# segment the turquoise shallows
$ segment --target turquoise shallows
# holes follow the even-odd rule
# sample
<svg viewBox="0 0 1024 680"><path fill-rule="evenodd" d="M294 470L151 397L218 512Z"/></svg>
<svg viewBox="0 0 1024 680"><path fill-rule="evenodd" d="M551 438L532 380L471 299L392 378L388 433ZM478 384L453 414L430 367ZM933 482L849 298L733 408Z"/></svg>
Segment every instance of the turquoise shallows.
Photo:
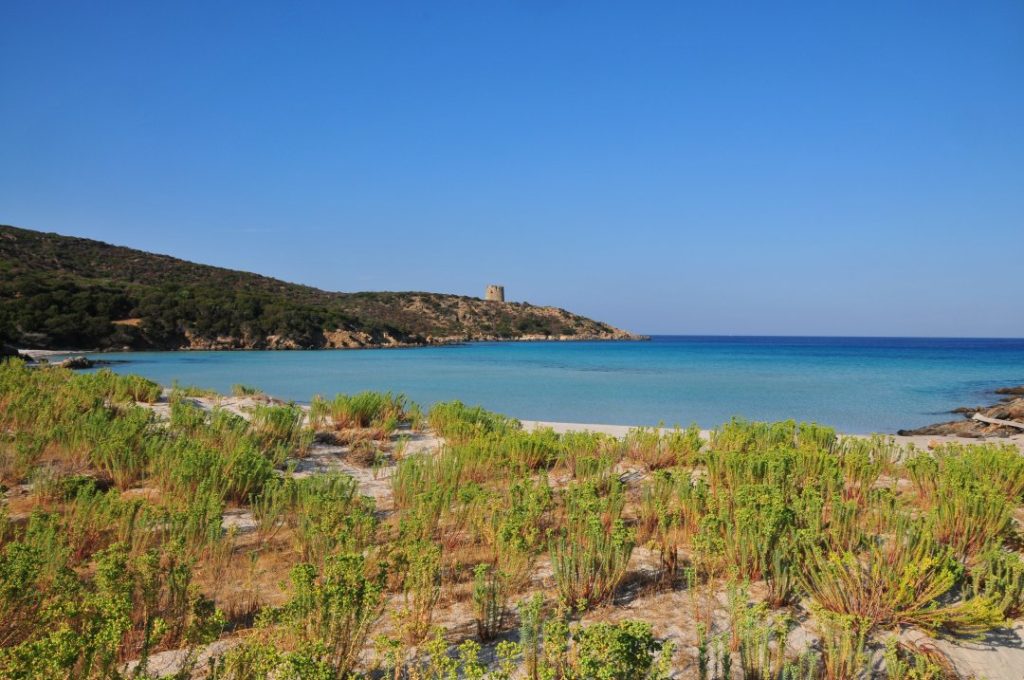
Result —
<svg viewBox="0 0 1024 680"><path fill-rule="evenodd" d="M993 402L993 388L1024 383L1024 340L996 339L743 337L655 336L650 342L488 343L414 349L368 350L118 353L94 356L117 361L113 370L138 373L168 385L174 380L227 392L233 383L251 384L285 400L308 401L313 395L376 389L401 392L424 405L455 398L523 419L587 423L688 425L692 421L709 428L735 415L758 420L796 419L820 422L849 433L888 432L954 418L947 413L953 407Z"/></svg>

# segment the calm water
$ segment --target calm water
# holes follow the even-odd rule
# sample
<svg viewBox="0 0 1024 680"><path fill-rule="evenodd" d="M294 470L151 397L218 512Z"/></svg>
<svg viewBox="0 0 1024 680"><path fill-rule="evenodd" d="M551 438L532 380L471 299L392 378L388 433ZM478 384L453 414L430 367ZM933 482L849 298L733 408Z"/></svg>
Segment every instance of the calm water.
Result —
<svg viewBox="0 0 1024 680"><path fill-rule="evenodd" d="M308 401L313 395L373 389L399 391L423 405L455 398L524 419L617 424L696 423L708 428L737 415L752 419L816 420L847 432L887 432L943 420L952 407L991 402L994 387L1024 383L1024 340L730 337L661 336L644 343L492 343L422 349L284 352L183 352L104 354L100 358L123 360L113 370L138 373L168 385L174 380L227 392L234 383L252 384L285 399Z"/></svg>

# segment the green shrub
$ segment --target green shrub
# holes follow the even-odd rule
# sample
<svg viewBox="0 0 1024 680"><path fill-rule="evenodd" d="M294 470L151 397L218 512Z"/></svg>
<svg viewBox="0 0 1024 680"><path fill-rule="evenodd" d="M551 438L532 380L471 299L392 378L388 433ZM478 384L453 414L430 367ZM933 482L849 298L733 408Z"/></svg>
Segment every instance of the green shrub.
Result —
<svg viewBox="0 0 1024 680"><path fill-rule="evenodd" d="M215 390L194 385L180 385L177 380L174 380L171 386L169 398L171 402L185 398L214 398L220 395Z"/></svg>
<svg viewBox="0 0 1024 680"><path fill-rule="evenodd" d="M128 403L132 402L153 403L159 400L162 393L161 385L137 375L118 375L107 369L102 369L92 374L78 374L73 379L83 384L85 388L96 392L112 402L119 403Z"/></svg>
<svg viewBox="0 0 1024 680"><path fill-rule="evenodd" d="M783 615L773 620L769 617L767 607L763 603L752 607L743 602L742 610L733 622L739 655L740 666L744 680L773 680L784 676L786 664L786 648L789 630L789 619Z"/></svg>
<svg viewBox="0 0 1024 680"><path fill-rule="evenodd" d="M931 453L920 453L906 460L905 467L920 494L927 499L935 498L940 483L969 487L974 485L989 486L1001 491L1010 502L1018 503L1024 500L1024 459L1015 446L988 443L967 445L948 443L938 447Z"/></svg>
<svg viewBox="0 0 1024 680"><path fill-rule="evenodd" d="M823 675L827 680L855 680L868 679L870 658L866 650L868 638L873 622L855 615L843 614L832 611L814 610L817 629L821 642Z"/></svg>
<svg viewBox="0 0 1024 680"><path fill-rule="evenodd" d="M291 601L282 609L283 617L304 641L321 647L325 651L318 659L332 668L340 678L346 678L354 669L372 628L382 615L385 602L386 571L381 567L371 568L363 556L355 552L327 557L320 574L309 564L299 565L292 570L293 595Z"/></svg>
<svg viewBox="0 0 1024 680"><path fill-rule="evenodd" d="M674 457L678 464L690 465L696 463L705 443L699 428L695 423L684 429L680 429L678 426L662 435L662 445Z"/></svg>
<svg viewBox="0 0 1024 680"><path fill-rule="evenodd" d="M472 596L478 635L481 640L488 641L495 638L502 628L504 620L506 597L495 569L488 564L478 564L474 570L474 579Z"/></svg>
<svg viewBox="0 0 1024 680"><path fill-rule="evenodd" d="M559 449L559 437L549 428L541 428L528 433L518 430L512 430L501 436L496 444L501 450L499 455L506 465L512 469L521 473L526 473L550 467L558 457Z"/></svg>
<svg viewBox="0 0 1024 680"><path fill-rule="evenodd" d="M297 522L295 534L304 560L317 565L329 555L339 552L357 552L371 543L376 525L373 500L360 495L356 481L350 476L340 473L326 473L297 480L294 490L294 509Z"/></svg>
<svg viewBox="0 0 1024 680"><path fill-rule="evenodd" d="M949 595L962 575L963 569L950 550L937 544L924 528L910 522L903 522L890 538L872 541L862 553L824 553L816 547L803 550L799 581L819 609L841 616L854 617L872 628L878 626L917 625L926 630L968 634L977 634L1002 625L1003 618L990 600L975 597L964 600L950 600Z"/></svg>
<svg viewBox="0 0 1024 680"><path fill-rule="evenodd" d="M39 625L44 596L42 580L44 576L44 562L40 549L20 542L7 544L0 555L0 648L8 648L23 642Z"/></svg>
<svg viewBox="0 0 1024 680"><path fill-rule="evenodd" d="M427 418L429 426L435 433L451 442L463 442L482 435L491 434L503 434L520 429L520 423L516 420L486 410L479 406L467 407L461 401L439 402L430 408Z"/></svg>
<svg viewBox="0 0 1024 680"><path fill-rule="evenodd" d="M402 548L403 593L404 603L400 619L405 636L412 645L425 639L431 628L434 611L441 593L441 551L439 546L425 541L417 541L408 544Z"/></svg>
<svg viewBox="0 0 1024 680"><path fill-rule="evenodd" d="M549 547L554 575L561 599L568 607L580 610L599 604L611 597L624 576L634 544L634 535L621 518L624 498L621 486L617 482L608 495L601 497L592 484L570 486L564 493L567 517L564 528L551 538Z"/></svg>
<svg viewBox="0 0 1024 680"><path fill-rule="evenodd" d="M546 622L543 627L544 638L541 657L538 661L539 676L543 678L562 678L566 680L661 680L671 677L673 645L663 643L654 638L650 624L642 621L628 620L616 624L600 623L572 627L555 618Z"/></svg>
<svg viewBox="0 0 1024 680"><path fill-rule="evenodd" d="M328 420L335 429L382 427L387 422L396 423L404 418L407 401L403 395L397 394L365 391L354 395L337 394L329 403L319 398L315 400L311 412L318 421Z"/></svg>
<svg viewBox="0 0 1024 680"><path fill-rule="evenodd" d="M300 407L293 405L276 406L266 405L257 405L252 410L250 416L250 430L260 449L277 462L282 462L287 455L305 456L313 442L314 431L305 426L306 413Z"/></svg>
<svg viewBox="0 0 1024 680"><path fill-rule="evenodd" d="M43 591L32 596L36 614L32 627L0 650L0 673L5 677L61 677L98 678L117 677L116 669L123 656L141 657L140 671L144 671L150 650L159 643L205 645L219 635L224 621L210 602L189 590L190 568L186 565L153 553L132 560L125 546L115 545L97 554L95 573L91 583L86 585L73 571L65 570ZM27 563L22 560L19 578L39 579L38 563L29 558ZM0 559L0 577L4 584L10 583L4 561ZM5 598L4 587L0 584L0 598Z"/></svg>
<svg viewBox="0 0 1024 680"><path fill-rule="evenodd" d="M232 395L236 397L253 397L265 394L259 388L244 384L232 384L231 391Z"/></svg>
<svg viewBox="0 0 1024 680"><path fill-rule="evenodd" d="M293 450L294 442L284 443L267 434L260 434L259 425L254 433L245 419L217 407L208 413L186 401L172 402L170 429L173 437L155 451L151 472L161 485L180 493L190 493L201 481L208 481L228 500L244 502L257 495L274 474L274 458L282 459ZM293 418L295 414L290 412L284 417Z"/></svg>
<svg viewBox="0 0 1024 680"><path fill-rule="evenodd" d="M649 470L654 470L672 466L679 462L675 451L663 445L661 436L657 428L640 428L630 429L625 438L625 445L628 457L640 462Z"/></svg>
<svg viewBox="0 0 1024 680"><path fill-rule="evenodd" d="M447 455L446 451L440 455L418 454L405 457L398 464L392 476L392 486L394 502L397 508L407 508L413 505L417 498L431 491L444 494L452 494L459 486L463 478L463 464L458 455Z"/></svg>
<svg viewBox="0 0 1024 680"><path fill-rule="evenodd" d="M887 639L883 657L887 680L947 680L958 676L948 660L946 660L936 651L929 654L913 646L901 643L895 637Z"/></svg>
<svg viewBox="0 0 1024 680"><path fill-rule="evenodd" d="M999 546L1010 527L1011 509L1004 495L995 489L978 486L965 486L939 482L935 503L929 517L935 537L940 543L950 546L959 559L969 561L990 546Z"/></svg>
<svg viewBox="0 0 1024 680"><path fill-rule="evenodd" d="M90 461L94 466L108 475L120 489L125 490L143 478L148 469L153 452L161 445L160 437L151 435L152 413L140 407L132 407L115 416L111 413L99 411L83 422L83 435L88 440Z"/></svg>
<svg viewBox="0 0 1024 680"><path fill-rule="evenodd" d="M677 575L679 564L679 552L682 547L690 544L699 527L701 518L707 513L708 494L707 485L701 480L693 480L688 471L673 471L664 470L655 472L650 483L644 487L640 510L639 523L642 540L649 540L658 548L665 576L670 579Z"/></svg>
<svg viewBox="0 0 1024 680"><path fill-rule="evenodd" d="M980 597L992 601L996 610L1010 620L1019 618L1024 611L1024 562L1018 554L996 547L990 547L976 559L969 572L969 576L965 584L965 592L967 597Z"/></svg>
<svg viewBox="0 0 1024 680"><path fill-rule="evenodd" d="M775 555L781 544L791 536L795 526L795 514L780 488L767 484L742 484L732 490L731 494L708 495L709 511L701 520L694 547L708 565L720 561L720 568L734 570L739 576L754 579L764 578L775 561Z"/></svg>

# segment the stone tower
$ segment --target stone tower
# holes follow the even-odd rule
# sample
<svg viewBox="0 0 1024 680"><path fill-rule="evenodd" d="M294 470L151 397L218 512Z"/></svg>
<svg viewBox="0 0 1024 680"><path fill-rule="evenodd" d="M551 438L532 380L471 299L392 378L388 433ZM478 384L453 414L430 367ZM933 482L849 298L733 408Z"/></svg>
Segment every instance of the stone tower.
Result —
<svg viewBox="0 0 1024 680"><path fill-rule="evenodd" d="M501 285L492 285L487 286L485 297L485 300L489 301L504 302L505 299L504 294L504 287Z"/></svg>

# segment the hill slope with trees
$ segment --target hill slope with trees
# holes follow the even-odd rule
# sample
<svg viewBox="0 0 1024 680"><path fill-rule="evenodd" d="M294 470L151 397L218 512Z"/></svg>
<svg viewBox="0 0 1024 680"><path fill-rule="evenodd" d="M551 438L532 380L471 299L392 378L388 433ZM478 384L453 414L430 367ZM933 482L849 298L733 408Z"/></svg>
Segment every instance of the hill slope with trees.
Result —
<svg viewBox="0 0 1024 680"><path fill-rule="evenodd" d="M199 264L97 241L0 225L0 343L44 349L280 349L409 346L481 340L576 339L639 339L630 333L558 308L519 303L495 303L471 297L421 292L331 292L250 273Z"/></svg>

